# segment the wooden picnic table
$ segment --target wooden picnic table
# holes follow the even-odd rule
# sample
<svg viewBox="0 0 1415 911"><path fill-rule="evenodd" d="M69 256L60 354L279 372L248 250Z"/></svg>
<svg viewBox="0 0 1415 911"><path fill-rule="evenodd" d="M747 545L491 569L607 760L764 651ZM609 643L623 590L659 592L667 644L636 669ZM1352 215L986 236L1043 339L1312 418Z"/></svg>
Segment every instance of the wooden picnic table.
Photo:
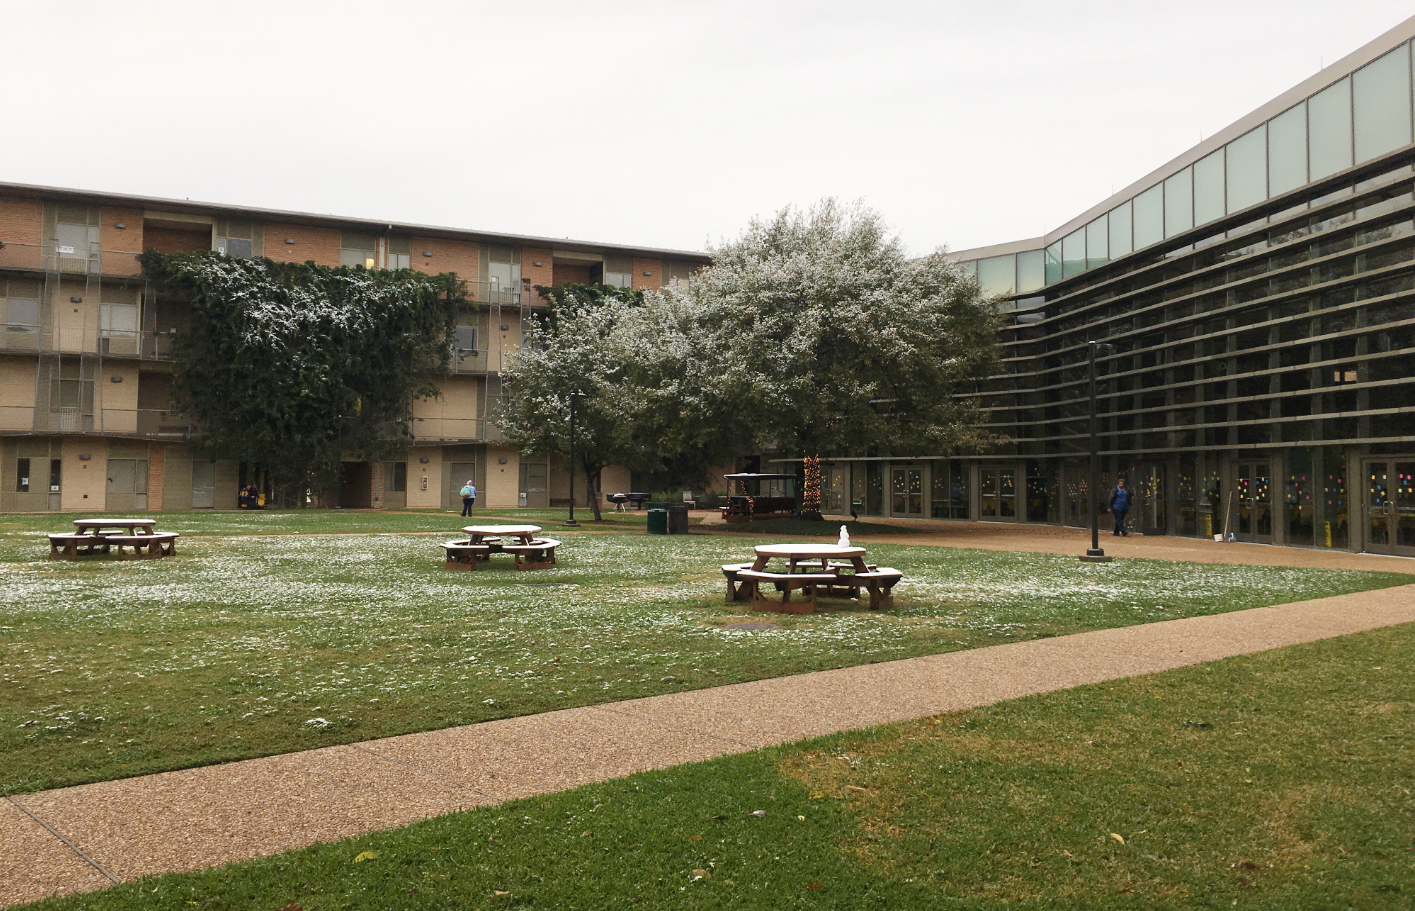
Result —
<svg viewBox="0 0 1415 911"><path fill-rule="evenodd" d="M84 534L103 535L107 529L122 530L128 535L145 534L152 534L155 526L155 520L146 518L91 518L72 520L78 532Z"/></svg>
<svg viewBox="0 0 1415 911"><path fill-rule="evenodd" d="M864 559L867 550L862 547L812 543L763 545L755 547L756 559L752 564L728 564L721 567L727 580L727 600L751 600L754 610L801 613L815 613L819 590L827 596L859 598L861 588L869 590L871 610L892 607L892 587L903 577L901 572L890 567L881 568L867 564ZM761 593L762 583L773 585L781 594L781 600L766 598ZM785 572L771 571L768 566L773 559L785 559L789 563ZM792 591L800 591L806 596L804 601L792 602Z"/></svg>
<svg viewBox="0 0 1415 911"><path fill-rule="evenodd" d="M147 518L90 518L73 520L76 532L47 535L51 546L51 557L61 559L75 559L81 554L111 554L115 548L119 559L153 558L174 555L177 533L158 533L154 532L155 520Z"/></svg>
<svg viewBox="0 0 1415 911"><path fill-rule="evenodd" d="M470 543L474 545L482 544L485 538L501 538L510 537L519 538L522 544L529 544L537 533L541 531L541 527L532 525L488 525L486 526L466 526L461 530L468 535Z"/></svg>
<svg viewBox="0 0 1415 911"><path fill-rule="evenodd" d="M462 529L468 539L449 541L441 545L446 552L446 567L450 569L475 569L479 563L487 563L492 553L512 554L517 569L535 569L548 568L555 565L555 550L560 544L559 540L535 537L542 527L530 525L496 525L492 526L467 526Z"/></svg>

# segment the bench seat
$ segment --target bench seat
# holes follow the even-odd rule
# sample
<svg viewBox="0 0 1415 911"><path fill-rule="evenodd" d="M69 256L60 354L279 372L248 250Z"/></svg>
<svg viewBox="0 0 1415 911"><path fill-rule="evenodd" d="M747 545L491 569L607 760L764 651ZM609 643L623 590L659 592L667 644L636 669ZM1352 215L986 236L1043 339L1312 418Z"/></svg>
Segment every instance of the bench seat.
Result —
<svg viewBox="0 0 1415 911"><path fill-rule="evenodd" d="M902 578L903 573L895 568L885 567L865 573L856 573L851 578L870 591L870 610L887 609L893 606L892 589Z"/></svg>
<svg viewBox="0 0 1415 911"><path fill-rule="evenodd" d="M468 540L455 540L446 542L440 545L446 552L445 567L449 569L470 570L476 568L477 562L486 560L491 550L490 546L485 544L471 545Z"/></svg>
<svg viewBox="0 0 1415 911"><path fill-rule="evenodd" d="M840 580L834 573L784 573L761 571L748 568L736 571L736 578L741 584L741 589L749 589L753 610L793 613L814 613L817 605L817 589L822 586L828 587ZM762 596L761 588L763 583L771 583L781 594L780 601ZM792 591L801 591L805 597L800 601L792 601Z"/></svg>
<svg viewBox="0 0 1415 911"><path fill-rule="evenodd" d="M62 559L75 559L81 551L86 554L99 552L106 553L110 552L109 536L80 533L56 533L47 535L51 546L51 558Z"/></svg>
<svg viewBox="0 0 1415 911"><path fill-rule="evenodd" d="M176 533L167 532L163 533L124 535L106 535L109 544L116 548L118 559L158 558L175 555L175 541L180 536Z"/></svg>
<svg viewBox="0 0 1415 911"><path fill-rule="evenodd" d="M500 544L500 551L512 554L515 559L515 565L518 570L532 570L552 567L556 564L555 551L561 543L558 539L533 539L529 544Z"/></svg>

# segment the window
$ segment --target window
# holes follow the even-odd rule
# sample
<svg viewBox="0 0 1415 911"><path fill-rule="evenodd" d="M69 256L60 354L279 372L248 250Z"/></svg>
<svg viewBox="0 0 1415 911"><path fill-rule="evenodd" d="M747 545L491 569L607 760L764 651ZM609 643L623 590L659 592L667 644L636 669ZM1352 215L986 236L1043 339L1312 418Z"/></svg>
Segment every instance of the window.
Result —
<svg viewBox="0 0 1415 911"><path fill-rule="evenodd" d="M30 459L26 458L21 458L17 460L17 470L16 491L21 493L28 492L30 487Z"/></svg>
<svg viewBox="0 0 1415 911"><path fill-rule="evenodd" d="M1193 175L1192 168L1185 169L1164 180L1164 233L1166 238L1175 236L1193 228Z"/></svg>
<svg viewBox="0 0 1415 911"><path fill-rule="evenodd" d="M1017 293L1026 294L1042 289L1045 284L1044 261L1044 253L1041 249L1017 253Z"/></svg>
<svg viewBox="0 0 1415 911"><path fill-rule="evenodd" d="M407 462L387 462L385 466L385 490L389 492L401 493L407 491Z"/></svg>
<svg viewBox="0 0 1415 911"><path fill-rule="evenodd" d="M1058 241L1044 249L1045 258L1044 267L1045 283L1050 285L1063 279L1062 260L1062 241Z"/></svg>
<svg viewBox="0 0 1415 911"><path fill-rule="evenodd" d="M1108 262L1108 253L1109 249L1107 216L1103 215L1086 225L1086 269L1095 268Z"/></svg>
<svg viewBox="0 0 1415 911"><path fill-rule="evenodd" d="M693 271L692 263L668 261L664 261L662 265L662 278L665 286L678 281L688 281Z"/></svg>
<svg viewBox="0 0 1415 911"><path fill-rule="evenodd" d="M387 268L391 270L406 269L411 268L412 263L411 250L411 238L403 238L393 237L388 239Z"/></svg>
<svg viewBox="0 0 1415 911"><path fill-rule="evenodd" d="M1085 270L1086 264L1086 244L1085 229L1081 228L1064 237L1062 241L1062 259L1063 275L1068 278Z"/></svg>
<svg viewBox="0 0 1415 911"><path fill-rule="evenodd" d="M1411 87L1409 45L1403 45L1355 72L1353 85L1354 103L1355 157L1357 164L1411 143Z"/></svg>
<svg viewBox="0 0 1415 911"><path fill-rule="evenodd" d="M100 353L110 355L136 355L139 337L138 326L138 308L136 304L120 303L102 303L100 307L99 322Z"/></svg>
<svg viewBox="0 0 1415 911"><path fill-rule="evenodd" d="M1303 185L1307 182L1307 137L1306 106L1305 101L1274 118L1268 123L1268 166L1270 190L1271 195L1276 196Z"/></svg>
<svg viewBox="0 0 1415 911"><path fill-rule="evenodd" d="M605 255L603 262L603 283L608 286L631 289L633 284L632 267L632 261L630 257Z"/></svg>
<svg viewBox="0 0 1415 911"><path fill-rule="evenodd" d="M1222 217L1225 213L1224 202L1225 191L1224 172L1224 149L1219 149L1194 164L1194 216L1196 224L1204 224Z"/></svg>
<svg viewBox="0 0 1415 911"><path fill-rule="evenodd" d="M1132 236L1132 215L1131 204L1128 200L1120 206L1110 211L1108 236L1109 244L1109 258L1114 260L1133 251Z"/></svg>
<svg viewBox="0 0 1415 911"><path fill-rule="evenodd" d="M1267 156L1267 138L1265 126L1261 126L1230 143L1227 148L1227 212L1236 212L1265 200L1268 195L1266 166Z"/></svg>
<svg viewBox="0 0 1415 911"><path fill-rule="evenodd" d="M374 235L351 232L342 232L341 239L340 266L361 267L367 269L372 269L376 267L376 239Z"/></svg>
<svg viewBox="0 0 1415 911"><path fill-rule="evenodd" d="M46 234L51 253L51 266L58 271L82 272L97 271L100 260L99 245L99 210L82 207L45 206Z"/></svg>
<svg viewBox="0 0 1415 911"><path fill-rule="evenodd" d="M458 352L475 352L477 348L477 326L457 325L455 329L455 336L454 345Z"/></svg>
<svg viewBox="0 0 1415 911"><path fill-rule="evenodd" d="M1163 188L1159 184L1136 196L1133 201L1133 225L1134 249L1139 250L1162 240L1164 223Z"/></svg>
<svg viewBox="0 0 1415 911"><path fill-rule="evenodd" d="M84 371L80 362L67 360L58 365L57 371L51 373L50 394L50 411L56 413L69 412L88 415L92 415L94 398L93 379L90 371Z"/></svg>
<svg viewBox="0 0 1415 911"><path fill-rule="evenodd" d="M1310 98L1308 104L1310 155L1310 179L1316 180L1352 166L1352 119L1350 81L1347 77Z"/></svg>
<svg viewBox="0 0 1415 911"><path fill-rule="evenodd" d="M147 495L148 465L147 460L127 459L109 459L107 463L107 479L106 492L111 495Z"/></svg>
<svg viewBox="0 0 1415 911"><path fill-rule="evenodd" d="M6 336L0 340L0 346L11 344L34 344L33 337L38 335L40 324L40 305L38 284L14 280L8 283L0 282L0 311L3 315Z"/></svg>
<svg viewBox="0 0 1415 911"><path fill-rule="evenodd" d="M247 222L222 220L216 223L214 235L214 251L233 257L249 258L263 255L263 227Z"/></svg>
<svg viewBox="0 0 1415 911"><path fill-rule="evenodd" d="M50 459L50 469L49 488L50 492L59 492L61 488L62 464L62 459Z"/></svg>
<svg viewBox="0 0 1415 911"><path fill-rule="evenodd" d="M519 248L505 246L487 245L482 248L485 273L484 280L488 283L489 295L488 302L519 305L521 298L521 257Z"/></svg>
<svg viewBox="0 0 1415 911"><path fill-rule="evenodd" d="M977 260L977 275L981 293L985 296L1002 295L1012 295L1014 291L1016 268L1013 254Z"/></svg>

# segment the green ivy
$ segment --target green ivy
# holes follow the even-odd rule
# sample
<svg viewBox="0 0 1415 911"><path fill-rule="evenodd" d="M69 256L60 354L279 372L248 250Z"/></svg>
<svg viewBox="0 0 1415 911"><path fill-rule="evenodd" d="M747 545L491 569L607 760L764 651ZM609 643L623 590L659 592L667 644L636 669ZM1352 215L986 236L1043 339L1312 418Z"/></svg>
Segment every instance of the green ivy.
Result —
<svg viewBox="0 0 1415 911"><path fill-rule="evenodd" d="M151 250L139 257L146 275L159 289L190 301L190 323L177 338L173 405L202 428L193 445L212 456L246 461L267 472L272 483L302 501L301 491L337 486L341 457L379 461L405 449L411 440L409 406L414 397L441 394L432 378L448 373L457 308L465 301L465 285L453 273L431 276L410 270L389 271L230 257L218 253L162 254Z"/></svg>

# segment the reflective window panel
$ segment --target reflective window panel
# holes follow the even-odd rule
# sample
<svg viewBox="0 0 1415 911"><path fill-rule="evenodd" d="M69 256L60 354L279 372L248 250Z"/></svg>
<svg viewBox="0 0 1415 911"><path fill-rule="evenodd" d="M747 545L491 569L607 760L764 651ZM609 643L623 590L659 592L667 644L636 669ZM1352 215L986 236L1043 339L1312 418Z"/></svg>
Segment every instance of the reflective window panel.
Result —
<svg viewBox="0 0 1415 911"><path fill-rule="evenodd" d="M1063 278L1061 242L1059 241L1045 248L1045 281L1049 285L1059 281Z"/></svg>
<svg viewBox="0 0 1415 911"><path fill-rule="evenodd" d="M1222 217L1225 213L1224 202L1225 195L1224 182L1224 150L1221 148L1194 164L1194 219L1196 224L1204 224Z"/></svg>
<svg viewBox="0 0 1415 911"><path fill-rule="evenodd" d="M1138 250L1158 242L1163 239L1164 234L1162 185L1157 185L1134 197L1133 203L1133 225L1134 249Z"/></svg>
<svg viewBox="0 0 1415 911"><path fill-rule="evenodd" d="M1109 255L1112 260L1132 252L1133 248L1132 239L1132 217L1131 202L1127 201L1123 204L1109 212Z"/></svg>
<svg viewBox="0 0 1415 911"><path fill-rule="evenodd" d="M972 260L961 262L958 264L965 275L971 278L977 278L977 261Z"/></svg>
<svg viewBox="0 0 1415 911"><path fill-rule="evenodd" d="M1267 130L1264 124L1230 143L1227 148L1227 212L1236 212L1263 201L1268 197L1266 168L1267 152Z"/></svg>
<svg viewBox="0 0 1415 911"><path fill-rule="evenodd" d="M1356 164L1365 162L1411 142L1411 90L1409 46L1403 45L1355 72L1353 85Z"/></svg>
<svg viewBox="0 0 1415 911"><path fill-rule="evenodd" d="M1085 228L1081 228L1063 238L1062 245L1063 275L1069 277L1080 273L1086 269L1085 261L1086 257Z"/></svg>
<svg viewBox="0 0 1415 911"><path fill-rule="evenodd" d="M1012 295L1014 291L1016 270L1014 255L1006 255L977 260L977 276L981 292L985 296L999 295Z"/></svg>
<svg viewBox="0 0 1415 911"><path fill-rule="evenodd" d="M1086 225L1086 268L1093 268L1105 264L1109 259L1109 248L1107 236L1107 217L1103 215Z"/></svg>
<svg viewBox="0 0 1415 911"><path fill-rule="evenodd" d="M1352 166L1352 154L1350 78L1348 77L1312 96L1308 102L1310 180L1317 180Z"/></svg>
<svg viewBox="0 0 1415 911"><path fill-rule="evenodd" d="M1046 284L1045 267L1045 252L1040 250L1022 252L1017 254L1017 293L1022 294L1030 293L1042 289Z"/></svg>
<svg viewBox="0 0 1415 911"><path fill-rule="evenodd" d="M1192 167L1188 167L1164 180L1164 237L1171 237L1193 228L1193 190Z"/></svg>
<svg viewBox="0 0 1415 911"><path fill-rule="evenodd" d="M1306 103L1302 102L1268 122L1268 155L1269 189L1271 195L1276 196L1301 186L1307 183L1307 131Z"/></svg>

